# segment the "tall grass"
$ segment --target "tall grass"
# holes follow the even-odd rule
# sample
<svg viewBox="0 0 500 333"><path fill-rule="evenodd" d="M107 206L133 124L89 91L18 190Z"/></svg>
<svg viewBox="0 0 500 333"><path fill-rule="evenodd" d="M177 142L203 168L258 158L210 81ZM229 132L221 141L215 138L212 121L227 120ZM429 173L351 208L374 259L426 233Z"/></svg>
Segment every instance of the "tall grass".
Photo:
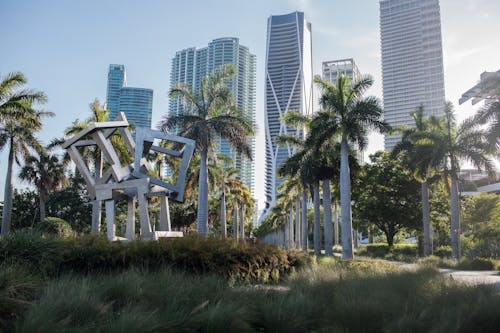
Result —
<svg viewBox="0 0 500 333"><path fill-rule="evenodd" d="M215 275L196 276L163 269L155 272L133 269L124 272L83 276L72 274L62 276L48 283L37 301L30 306L22 318L18 318L13 327L16 332L246 332L496 332L500 326L500 297L493 289L483 286L466 286L441 275L434 269L424 269L414 272L400 270L394 265L381 262L358 261L347 263L325 258L313 267L296 273L280 286L258 287L249 286L231 287L227 280Z"/></svg>

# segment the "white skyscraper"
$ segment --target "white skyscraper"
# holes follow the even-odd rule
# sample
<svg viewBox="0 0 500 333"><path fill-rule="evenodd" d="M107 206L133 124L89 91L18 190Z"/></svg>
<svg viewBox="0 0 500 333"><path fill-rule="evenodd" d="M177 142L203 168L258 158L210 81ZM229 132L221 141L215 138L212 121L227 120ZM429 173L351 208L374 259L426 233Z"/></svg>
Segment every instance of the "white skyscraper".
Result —
<svg viewBox="0 0 500 333"><path fill-rule="evenodd" d="M445 100L442 45L439 0L380 0L380 21L382 64L383 98L384 102L385 120L393 126L407 125L414 126L413 122L409 114L422 104L426 115L442 116ZM399 136L385 136L385 149L390 150L400 138Z"/></svg>
<svg viewBox="0 0 500 333"><path fill-rule="evenodd" d="M196 92L200 91L202 82L205 77L224 64L233 64L237 73L228 84L231 89L236 105L247 119L255 124L256 72L256 56L250 52L248 47L241 45L238 38L226 37L212 40L206 48L190 48L178 51L172 61L170 80L171 86L183 81ZM236 153L225 140L219 138L217 152L224 154L232 158L236 167L240 172L241 179L254 196L255 192L254 165L252 161ZM179 97L170 99L169 114L177 114L183 112L182 99ZM252 152L255 156L255 141L253 137L248 139L252 147Z"/></svg>
<svg viewBox="0 0 500 333"><path fill-rule="evenodd" d="M268 20L265 83L265 124L266 146L266 172L265 176L266 196L266 211L275 204L277 189L283 180L278 177L277 170L282 162L294 153L292 147L280 147L275 142L275 137L281 134L292 133L303 135L302 131L287 128L280 120L280 116L290 110L298 111L303 114L311 114L313 102L312 75L312 53L311 24L306 21L303 12L295 12L285 15L270 16Z"/></svg>

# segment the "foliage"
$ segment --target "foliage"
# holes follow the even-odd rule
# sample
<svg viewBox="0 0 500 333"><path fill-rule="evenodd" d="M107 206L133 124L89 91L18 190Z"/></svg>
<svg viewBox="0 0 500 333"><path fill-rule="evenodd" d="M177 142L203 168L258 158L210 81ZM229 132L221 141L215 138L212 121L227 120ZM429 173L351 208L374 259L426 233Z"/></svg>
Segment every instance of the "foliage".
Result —
<svg viewBox="0 0 500 333"><path fill-rule="evenodd" d="M451 258L451 255L452 251L451 246L438 246L433 252L434 255L441 258Z"/></svg>
<svg viewBox="0 0 500 333"><path fill-rule="evenodd" d="M99 331L170 332L423 332L439 329L445 332L496 332L500 321L497 311L500 304L500 298L492 288L463 285L446 277L431 269L422 269L415 272L398 270L395 265L379 262L354 261L348 263L330 259L322 261L314 267L300 272L281 286L267 288L258 286L230 288L225 281L214 276L194 276L169 270L150 272L133 270L107 275L100 274L87 276L75 275L64 276L51 281L43 290L39 298L28 309L24 316L12 324L16 331L32 331L43 332L66 331L91 332Z"/></svg>
<svg viewBox="0 0 500 333"><path fill-rule="evenodd" d="M353 196L354 200L354 215L365 224L373 224L385 234L389 246L393 245L395 235L403 228L416 229L420 227L421 213L419 203L420 200L419 193L420 186L408 169L404 167L401 156L395 159L391 157L389 153L383 152L378 152L370 157L373 164L366 164L358 178L356 186L358 190Z"/></svg>
<svg viewBox="0 0 500 333"><path fill-rule="evenodd" d="M38 214L39 210L39 206L38 193L32 190L21 190L15 189L13 194L12 225L12 230L14 231L19 230L25 228L31 228L37 223L39 223L39 218Z"/></svg>
<svg viewBox="0 0 500 333"><path fill-rule="evenodd" d="M306 266L309 260L306 254L299 252L287 251L283 249L262 244L256 244L211 238L204 239L196 236L192 236L176 239L162 239L158 242L138 241L124 243L112 242L102 238L88 236L71 239L43 238L39 235L24 232L15 234L0 240L0 263L16 261L22 263L35 273L44 276L52 276L67 272L75 272L88 273L122 271L131 267L139 267L155 270L167 267L172 267L196 274L216 274L234 282L263 282L278 281L291 271Z"/></svg>
<svg viewBox="0 0 500 333"><path fill-rule="evenodd" d="M36 285L35 279L24 270L16 265L0 265L0 331L7 331L7 327L9 322L18 317L30 306L31 302L35 297Z"/></svg>
<svg viewBox="0 0 500 333"><path fill-rule="evenodd" d="M412 261L416 259L418 253L417 244L394 244L392 247L388 245L383 243L379 244L375 243L366 245L366 255L376 258L382 258L391 260Z"/></svg>
<svg viewBox="0 0 500 333"><path fill-rule="evenodd" d="M62 219L55 217L46 217L41 223L37 224L35 230L43 235L50 235L67 238L75 235L69 223Z"/></svg>
<svg viewBox="0 0 500 333"><path fill-rule="evenodd" d="M438 256L430 256L419 261L420 264L427 267L437 267L450 269L467 270L479 271L482 270L492 270L496 269L498 262L490 258L483 258L479 257L471 259L469 258L463 258L458 261L450 259L437 257Z"/></svg>

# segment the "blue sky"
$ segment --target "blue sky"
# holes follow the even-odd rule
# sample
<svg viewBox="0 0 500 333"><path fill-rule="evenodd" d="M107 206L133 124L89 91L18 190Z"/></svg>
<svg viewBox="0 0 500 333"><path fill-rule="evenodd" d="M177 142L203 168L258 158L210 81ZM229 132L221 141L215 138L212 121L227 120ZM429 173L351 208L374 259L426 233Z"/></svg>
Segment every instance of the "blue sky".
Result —
<svg viewBox="0 0 500 333"><path fill-rule="evenodd" d="M257 152L264 152L263 112L264 70L267 18L273 14L282 14L297 10L305 11L306 19L312 23L314 72L319 75L322 61L353 57L362 72L372 74L376 83L369 93L381 97L380 51L378 14L378 0L256 0L250 1L206 0L165 1L156 0L133 1L89 0L85 1L41 0L0 0L0 29L2 33L0 53L0 76L12 71L23 71L29 80L28 87L42 90L48 95L49 101L44 108L55 113L56 117L46 120L44 129L39 136L44 142L61 135L64 129L76 118L85 119L89 114L88 104L95 98L105 101L108 64L114 63L123 64L127 67L127 85L154 89L153 124L157 123L168 110L167 92L169 87L170 62L176 51L193 46L202 47L215 38L230 36L240 38L240 43L249 47L252 53L257 54L257 115L259 127L257 138ZM446 98L456 104L460 95L477 81L482 71L500 69L500 41L497 36L500 26L500 0L441 0L441 10L445 71ZM0 198L3 198L3 187L6 169L6 153L0 153ZM257 169L257 197L263 201L263 167ZM382 148L381 136L371 135L368 153ZM474 111L470 105L457 107L460 118ZM264 156L256 155L256 165L264 166Z"/></svg>

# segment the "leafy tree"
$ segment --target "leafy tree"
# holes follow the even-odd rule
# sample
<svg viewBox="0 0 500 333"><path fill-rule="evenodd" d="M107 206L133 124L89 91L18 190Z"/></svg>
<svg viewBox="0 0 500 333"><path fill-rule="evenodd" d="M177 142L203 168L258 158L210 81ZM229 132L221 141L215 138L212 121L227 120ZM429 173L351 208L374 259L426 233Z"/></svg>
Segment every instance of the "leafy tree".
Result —
<svg viewBox="0 0 500 333"><path fill-rule="evenodd" d="M196 150L201 156L200 174L199 179L197 229L200 234L207 235L208 231L208 196L207 163L209 154L215 147L215 143L218 137L226 140L238 153L243 154L250 158L252 157L251 147L248 140L248 136L253 134L253 124L242 115L241 111L237 109L230 90L226 83L235 73L234 67L230 65L224 65L202 80L200 92L193 92L186 83L179 83L170 90L170 97L182 97L185 103L185 111L177 115L167 115L160 123L162 130L171 130L178 129L180 135L196 140Z"/></svg>
<svg viewBox="0 0 500 333"><path fill-rule="evenodd" d="M488 78L481 82L481 94L486 97L486 103L484 107L479 110L475 117L475 121L476 121L482 124L488 124L487 135L487 140L490 145L490 149L496 152L498 158L500 155L500 75L496 74Z"/></svg>
<svg viewBox="0 0 500 333"><path fill-rule="evenodd" d="M347 260L353 259L352 225L351 208L351 185L348 158L349 143L356 144L361 150L366 147L368 130L372 129L383 132L389 129L389 125L382 120L383 112L378 99L374 97L362 97L366 90L372 86L374 80L368 75L356 82L351 83L349 78L340 75L335 84L316 76L314 80L321 90L320 103L322 109L311 122L311 134L310 139L318 148L326 141L330 140L334 137L340 136L341 140L340 192L342 229L342 259Z"/></svg>
<svg viewBox="0 0 500 333"><path fill-rule="evenodd" d="M13 193L12 221L12 230L18 230L26 228L32 228L36 223L39 219L38 213L39 211L39 201L37 192L29 189L25 190L21 190L15 189Z"/></svg>
<svg viewBox="0 0 500 333"><path fill-rule="evenodd" d="M421 215L419 204L419 184L414 178L411 171L404 167L403 157L400 154L395 160L388 152L378 152L370 157L372 163L364 166L363 170L359 176L357 187L360 191L354 195L355 199L354 210L357 217L368 224L372 223L385 234L389 246L393 246L395 235L403 228L416 229Z"/></svg>
<svg viewBox="0 0 500 333"><path fill-rule="evenodd" d="M36 104L43 103L46 101L45 93L21 88L28 82L21 72L7 74L0 82L0 151L7 147L8 151L7 171L5 184L4 201L4 205L2 215L2 223L1 234L5 235L9 233L11 224L13 181L12 169L15 161L18 165L22 159L28 156L31 150L41 150L41 146L34 134L42 128L42 118L54 114L36 109Z"/></svg>

